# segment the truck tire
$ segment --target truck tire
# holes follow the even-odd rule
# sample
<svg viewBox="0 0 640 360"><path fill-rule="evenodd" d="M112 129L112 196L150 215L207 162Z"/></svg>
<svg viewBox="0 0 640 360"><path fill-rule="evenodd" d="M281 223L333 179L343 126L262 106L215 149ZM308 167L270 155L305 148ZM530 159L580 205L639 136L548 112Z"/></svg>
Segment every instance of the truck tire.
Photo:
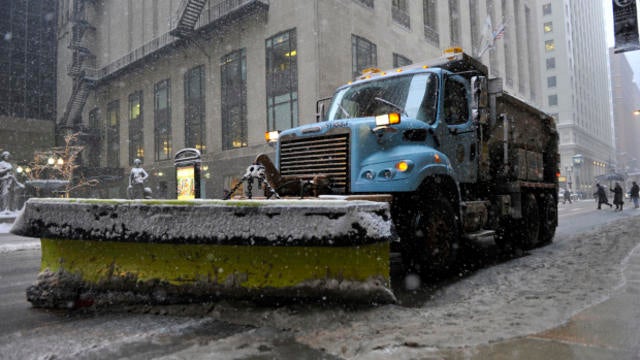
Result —
<svg viewBox="0 0 640 360"><path fill-rule="evenodd" d="M540 246L548 244L552 242L558 224L557 207L557 201L553 195L548 193L542 195L540 199L540 223L539 244Z"/></svg>
<svg viewBox="0 0 640 360"><path fill-rule="evenodd" d="M520 245L523 250L527 250L531 249L539 242L540 234L540 213L536 197L532 194L528 194L524 193L522 200L522 217L519 237Z"/></svg>
<svg viewBox="0 0 640 360"><path fill-rule="evenodd" d="M409 272L414 272L425 278L436 277L447 274L454 266L456 259L458 245L459 231L456 214L450 202L442 197L427 199L420 199L416 197L412 209L406 212L407 220L404 233L400 240L404 243L402 250L403 261Z"/></svg>

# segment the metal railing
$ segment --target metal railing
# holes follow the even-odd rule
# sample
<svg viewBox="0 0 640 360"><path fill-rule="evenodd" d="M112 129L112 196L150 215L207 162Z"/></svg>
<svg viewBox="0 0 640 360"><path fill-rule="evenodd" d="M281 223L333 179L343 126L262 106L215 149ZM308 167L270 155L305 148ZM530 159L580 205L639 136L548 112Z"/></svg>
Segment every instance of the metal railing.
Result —
<svg viewBox="0 0 640 360"><path fill-rule="evenodd" d="M131 52L128 54L118 59L99 69L84 67L85 77L91 80L97 81L144 58L153 53L174 43L177 39L168 33L165 33Z"/></svg>
<svg viewBox="0 0 640 360"><path fill-rule="evenodd" d="M269 6L269 0L222 0L209 7L204 9L199 20L196 24L196 29L203 27L212 23L235 11L248 5L262 5Z"/></svg>

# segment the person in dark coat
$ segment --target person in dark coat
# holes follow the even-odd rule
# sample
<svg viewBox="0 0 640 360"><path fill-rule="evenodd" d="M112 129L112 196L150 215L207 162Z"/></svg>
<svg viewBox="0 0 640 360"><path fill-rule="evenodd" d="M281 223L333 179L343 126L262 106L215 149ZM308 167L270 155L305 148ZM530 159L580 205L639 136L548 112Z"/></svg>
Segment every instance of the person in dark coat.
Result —
<svg viewBox="0 0 640 360"><path fill-rule="evenodd" d="M564 204L568 201L570 203L572 203L571 198L571 194L570 190L566 189L565 188L563 195L563 204Z"/></svg>
<svg viewBox="0 0 640 360"><path fill-rule="evenodd" d="M633 180L632 185L632 186L630 190L630 197L632 200L634 204L634 208L639 208L640 188L637 183Z"/></svg>
<svg viewBox="0 0 640 360"><path fill-rule="evenodd" d="M613 192L614 192L614 198L613 202L616 207L615 211L622 211L624 202L623 199L623 190L619 183L617 182L616 181L614 188L609 190Z"/></svg>
<svg viewBox="0 0 640 360"><path fill-rule="evenodd" d="M597 190L594 194L594 196L596 196L598 200L598 205L597 209L601 209L601 204L605 204L610 206L611 208L613 204L608 203L608 200L606 192L604 187L598 183L596 185Z"/></svg>

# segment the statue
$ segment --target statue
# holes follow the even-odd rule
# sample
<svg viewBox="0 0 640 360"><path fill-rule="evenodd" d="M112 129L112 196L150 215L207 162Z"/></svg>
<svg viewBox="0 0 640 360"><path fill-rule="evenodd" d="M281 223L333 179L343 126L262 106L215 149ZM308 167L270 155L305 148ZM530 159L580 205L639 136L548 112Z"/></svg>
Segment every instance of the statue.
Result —
<svg viewBox="0 0 640 360"><path fill-rule="evenodd" d="M24 185L17 181L12 171L13 169L12 165L9 162L10 154L8 151L4 151L0 156L0 212L7 213L11 211L12 192L11 191L14 184L21 188L24 188Z"/></svg>
<svg viewBox="0 0 640 360"><path fill-rule="evenodd" d="M150 188L144 186L144 182L147 180L148 176L147 172L141 167L142 163L140 159L134 159L134 166L131 170L129 178L128 193L130 199L134 199L151 198L151 192Z"/></svg>

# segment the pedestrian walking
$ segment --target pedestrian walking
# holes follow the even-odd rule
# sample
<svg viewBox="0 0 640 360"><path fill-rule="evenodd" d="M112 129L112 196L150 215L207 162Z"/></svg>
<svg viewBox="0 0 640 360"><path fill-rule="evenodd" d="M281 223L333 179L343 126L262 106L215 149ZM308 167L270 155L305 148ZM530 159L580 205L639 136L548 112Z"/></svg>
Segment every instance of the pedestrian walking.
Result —
<svg viewBox="0 0 640 360"><path fill-rule="evenodd" d="M601 204L605 204L610 206L610 207L614 206L608 202L608 200L606 192L604 186L603 186L598 183L597 182L596 187L597 189L595 194L594 195L597 199L597 209L601 209Z"/></svg>
<svg viewBox="0 0 640 360"><path fill-rule="evenodd" d="M567 201L571 204L572 203L571 198L571 193L569 189L565 189L563 195L563 203L564 205Z"/></svg>
<svg viewBox="0 0 640 360"><path fill-rule="evenodd" d="M638 208L639 206L640 190L640 186L634 181L633 180L632 185L632 186L630 190L630 197L632 200L634 204L634 208Z"/></svg>
<svg viewBox="0 0 640 360"><path fill-rule="evenodd" d="M619 183L617 181L613 189L610 188L610 191L614 192L614 198L613 202L615 206L616 206L615 211L622 211L624 202L623 199L623 190Z"/></svg>

